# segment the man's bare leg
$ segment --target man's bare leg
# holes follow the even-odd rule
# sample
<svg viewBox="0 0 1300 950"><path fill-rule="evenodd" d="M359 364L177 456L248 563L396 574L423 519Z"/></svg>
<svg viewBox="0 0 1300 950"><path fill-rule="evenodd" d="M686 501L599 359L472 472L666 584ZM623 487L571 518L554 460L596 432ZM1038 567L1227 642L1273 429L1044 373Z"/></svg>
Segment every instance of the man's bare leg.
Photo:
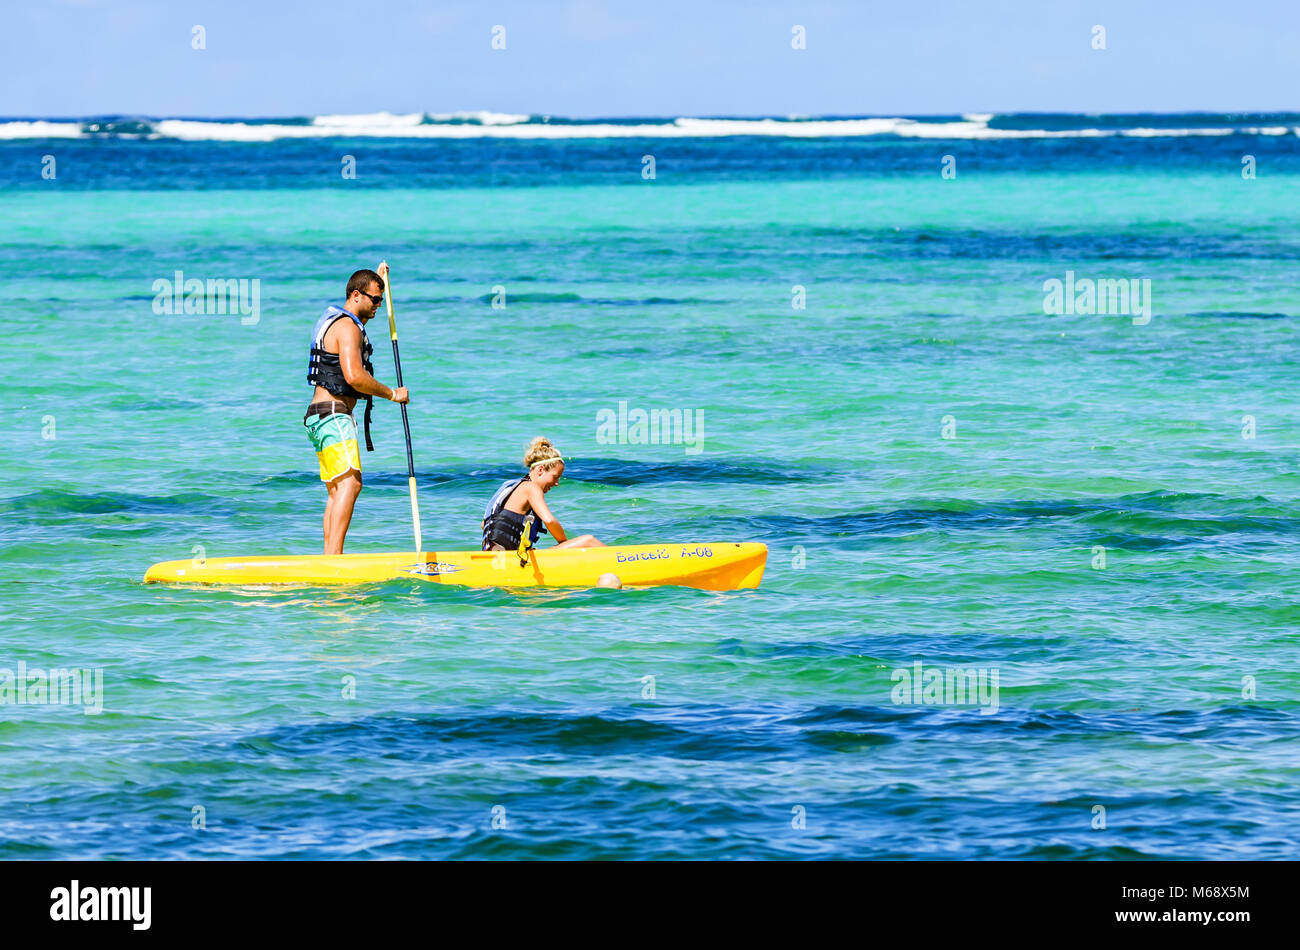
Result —
<svg viewBox="0 0 1300 950"><path fill-rule="evenodd" d="M328 497L325 509L323 521L323 535L325 546L325 552L328 553L329 541L330 537L331 513L336 492L335 483L327 483Z"/></svg>
<svg viewBox="0 0 1300 950"><path fill-rule="evenodd" d="M327 504L324 526L324 554L341 554L355 503L362 487L361 474L355 469L329 483L330 498Z"/></svg>

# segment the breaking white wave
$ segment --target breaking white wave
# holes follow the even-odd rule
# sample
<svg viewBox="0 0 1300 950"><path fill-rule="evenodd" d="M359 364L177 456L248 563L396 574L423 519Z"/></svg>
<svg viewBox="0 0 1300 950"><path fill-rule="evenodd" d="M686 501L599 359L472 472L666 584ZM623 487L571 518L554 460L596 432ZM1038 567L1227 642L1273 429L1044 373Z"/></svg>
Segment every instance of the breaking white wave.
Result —
<svg viewBox="0 0 1300 950"><path fill-rule="evenodd" d="M10 121L0 123L0 139L78 138L83 136L81 122L65 121Z"/></svg>
<svg viewBox="0 0 1300 950"><path fill-rule="evenodd" d="M1283 135L1294 132L1300 136L1300 130L1281 126L1279 127L1247 127L1172 129L1148 128L1142 127L1118 130L1120 135L1138 137L1183 136L1219 136L1237 134L1260 135Z"/></svg>
<svg viewBox="0 0 1300 950"><path fill-rule="evenodd" d="M351 115L324 115L315 117L312 121L313 126L330 129L347 129L360 128L373 129L377 132L393 129L401 129L420 125L424 120L424 113L395 114L383 112L369 114Z"/></svg>
<svg viewBox="0 0 1300 950"><path fill-rule="evenodd" d="M705 118L681 117L669 120L575 120L551 121L551 117L476 111L437 114L411 113L329 114L291 121L222 119L40 120L0 120L0 139L79 138L113 137L199 141L266 142L285 139L350 138L435 139L508 138L519 139L712 138L738 136L809 138L888 136L907 138L967 140L996 139L1060 139L1123 136L1155 137L1300 134L1300 128L1285 125L1153 127L1138 124L1128 127L1111 123L1102 127L993 127L995 113L970 113L958 119L936 120L896 117L832 118Z"/></svg>
<svg viewBox="0 0 1300 950"><path fill-rule="evenodd" d="M446 122L467 121L476 122L486 125L503 125L518 124L528 122L532 117L526 114L518 114L496 113L485 111L463 112L439 114L430 114L429 118L436 122Z"/></svg>

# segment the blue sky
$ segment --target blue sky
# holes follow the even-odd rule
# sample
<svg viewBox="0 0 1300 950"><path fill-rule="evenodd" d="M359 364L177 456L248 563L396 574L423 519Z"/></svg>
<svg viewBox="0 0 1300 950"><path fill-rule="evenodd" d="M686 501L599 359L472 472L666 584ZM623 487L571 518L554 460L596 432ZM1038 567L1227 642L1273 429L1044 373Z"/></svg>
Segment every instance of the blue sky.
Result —
<svg viewBox="0 0 1300 950"><path fill-rule="evenodd" d="M285 116L329 113L490 111L578 116L897 114L1028 111L1078 112L1300 110L1300 0L1260 0L1250 3L1129 0L923 0L839 2L550 0L457 2L402 0L279 2L275 0L43 0L8 6L0 115L53 117L122 114L173 116ZM791 50L791 27L797 23L807 30L807 50ZM1089 44L1095 23L1107 30L1107 50L1095 52ZM490 49L491 30L497 23L506 27L506 50ZM194 25L206 27L206 50L190 48Z"/></svg>

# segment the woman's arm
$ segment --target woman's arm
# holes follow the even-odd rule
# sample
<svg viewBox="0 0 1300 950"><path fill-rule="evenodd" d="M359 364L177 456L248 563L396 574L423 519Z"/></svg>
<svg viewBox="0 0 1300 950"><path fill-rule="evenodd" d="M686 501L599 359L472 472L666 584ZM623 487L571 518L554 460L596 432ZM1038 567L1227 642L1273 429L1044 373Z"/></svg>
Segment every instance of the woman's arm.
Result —
<svg viewBox="0 0 1300 950"><path fill-rule="evenodd" d="M544 499L544 494L540 487L530 482L525 485L526 496L532 510L544 523L548 531L558 543L562 543L567 539L560 524L548 507Z"/></svg>

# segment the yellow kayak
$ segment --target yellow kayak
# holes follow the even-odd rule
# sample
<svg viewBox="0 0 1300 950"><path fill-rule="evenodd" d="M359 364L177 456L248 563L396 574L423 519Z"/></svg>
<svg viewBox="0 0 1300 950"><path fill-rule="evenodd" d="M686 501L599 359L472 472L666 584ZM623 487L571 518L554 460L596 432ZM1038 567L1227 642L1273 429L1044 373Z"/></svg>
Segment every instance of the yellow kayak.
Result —
<svg viewBox="0 0 1300 950"><path fill-rule="evenodd" d="M698 543L693 542L578 549L530 549L524 565L516 552L453 551L444 552L234 557L168 561L152 565L145 574L144 582L240 585L296 584L301 585L354 584L412 577L437 583L476 587L598 587L604 575L614 574L622 587L673 585L709 590L728 590L758 587L765 568L768 548L762 543Z"/></svg>

